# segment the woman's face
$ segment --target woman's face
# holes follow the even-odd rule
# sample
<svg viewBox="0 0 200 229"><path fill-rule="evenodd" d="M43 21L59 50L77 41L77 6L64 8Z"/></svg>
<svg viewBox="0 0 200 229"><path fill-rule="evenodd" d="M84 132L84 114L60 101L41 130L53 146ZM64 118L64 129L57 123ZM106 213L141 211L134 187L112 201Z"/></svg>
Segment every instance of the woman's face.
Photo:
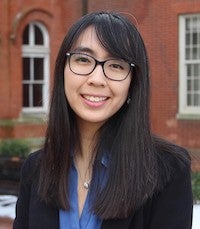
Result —
<svg viewBox="0 0 200 229"><path fill-rule="evenodd" d="M119 110L127 99L130 84L131 80L131 72L125 80L121 81L113 81L105 77L103 70L101 65L97 65L93 72L86 76L77 75L70 70L69 66L69 62L68 60L64 72L64 86L66 97L72 109L75 113L78 121L89 123L94 123L100 125L104 123ZM79 52L90 55L99 61L102 61L113 58L102 46L99 41L96 34L95 29L91 26L86 29L79 37L73 46L71 52Z"/></svg>

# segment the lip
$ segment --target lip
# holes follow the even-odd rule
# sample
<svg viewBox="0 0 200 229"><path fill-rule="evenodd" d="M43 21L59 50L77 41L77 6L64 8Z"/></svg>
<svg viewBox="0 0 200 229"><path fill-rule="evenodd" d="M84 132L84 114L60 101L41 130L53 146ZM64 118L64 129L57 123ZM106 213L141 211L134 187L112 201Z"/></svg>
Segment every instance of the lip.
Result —
<svg viewBox="0 0 200 229"><path fill-rule="evenodd" d="M91 107L100 107L104 105L107 101L109 98L110 97L100 95L96 95L82 94L81 96L83 99L84 103Z"/></svg>

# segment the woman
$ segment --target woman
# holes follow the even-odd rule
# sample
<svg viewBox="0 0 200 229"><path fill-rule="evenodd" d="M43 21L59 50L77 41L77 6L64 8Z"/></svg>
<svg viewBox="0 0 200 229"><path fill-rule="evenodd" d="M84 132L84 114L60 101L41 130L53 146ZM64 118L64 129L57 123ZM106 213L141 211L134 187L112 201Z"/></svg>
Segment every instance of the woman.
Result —
<svg viewBox="0 0 200 229"><path fill-rule="evenodd" d="M22 169L22 175L14 225L14 229L32 228L80 228L149 229L186 229L191 228L192 202L190 171L190 160L187 152L180 147L169 143L156 137L150 132L149 117L149 73L147 56L143 41L135 26L125 17L117 13L99 12L86 15L73 25L62 43L56 62L54 80L54 85L49 116L49 120L44 149L30 155Z"/></svg>

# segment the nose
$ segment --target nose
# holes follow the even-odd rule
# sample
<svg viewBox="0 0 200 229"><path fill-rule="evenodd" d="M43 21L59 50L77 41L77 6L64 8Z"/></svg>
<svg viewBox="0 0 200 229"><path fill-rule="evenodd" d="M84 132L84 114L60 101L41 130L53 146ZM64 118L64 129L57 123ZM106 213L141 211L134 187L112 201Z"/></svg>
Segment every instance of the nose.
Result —
<svg viewBox="0 0 200 229"><path fill-rule="evenodd" d="M100 64L96 65L96 66L94 70L89 76L87 81L89 85L98 86L102 86L103 88L106 84L107 83L106 78L104 74L103 67L101 64Z"/></svg>

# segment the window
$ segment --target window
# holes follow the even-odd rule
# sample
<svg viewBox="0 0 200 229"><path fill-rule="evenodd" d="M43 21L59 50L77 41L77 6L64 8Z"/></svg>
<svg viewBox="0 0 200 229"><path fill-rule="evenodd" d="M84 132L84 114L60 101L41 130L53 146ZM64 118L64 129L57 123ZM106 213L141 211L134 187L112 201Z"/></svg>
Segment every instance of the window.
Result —
<svg viewBox="0 0 200 229"><path fill-rule="evenodd" d="M48 103L49 79L49 38L48 33L45 27L40 23L36 22L32 22L26 26L23 33L22 59L23 81L22 80L23 90L23 112L43 112L47 111Z"/></svg>
<svg viewBox="0 0 200 229"><path fill-rule="evenodd" d="M200 115L200 14L198 15L190 15L180 16L179 21L179 27L180 31L179 36L179 83L180 87L179 90L179 113L185 115L183 114L194 115Z"/></svg>

